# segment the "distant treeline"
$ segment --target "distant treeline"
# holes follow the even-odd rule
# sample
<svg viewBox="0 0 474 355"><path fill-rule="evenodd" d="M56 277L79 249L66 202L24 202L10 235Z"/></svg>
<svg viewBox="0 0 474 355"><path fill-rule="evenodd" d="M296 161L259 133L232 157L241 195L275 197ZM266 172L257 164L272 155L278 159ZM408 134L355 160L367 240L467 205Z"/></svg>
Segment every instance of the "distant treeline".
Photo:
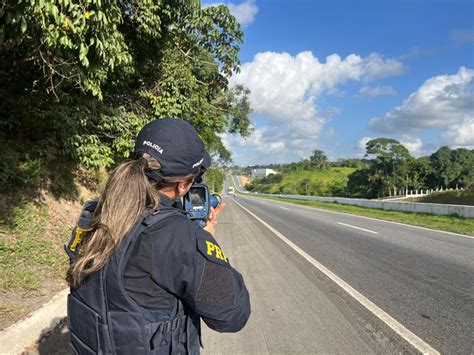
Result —
<svg viewBox="0 0 474 355"><path fill-rule="evenodd" d="M379 198L392 195L398 192L407 190L463 188L474 187L474 150L460 148L454 149L444 146L431 155L418 158L413 157L406 148L397 140L386 138L376 138L366 143L366 154L364 159L345 159L330 163L322 150L315 150L310 158L288 164L271 164L263 166L250 166L239 172L250 174L252 169L260 167L271 168L278 172L277 176L269 176L265 178L255 179L249 187L254 190L262 185L280 183L282 178L279 174L288 175L300 172L332 170L337 167L347 167L357 169L348 175L346 185L341 187L341 179L337 183L337 188L329 188L321 192L333 190L339 196L367 198ZM288 191L284 193L299 193L306 194L305 189L300 186L293 191ZM314 194L318 192L311 188L308 194Z"/></svg>
<svg viewBox="0 0 474 355"><path fill-rule="evenodd" d="M208 186L212 193L220 193L223 185L225 176L223 171L221 169L217 168L211 168L206 171L204 178L205 182Z"/></svg>

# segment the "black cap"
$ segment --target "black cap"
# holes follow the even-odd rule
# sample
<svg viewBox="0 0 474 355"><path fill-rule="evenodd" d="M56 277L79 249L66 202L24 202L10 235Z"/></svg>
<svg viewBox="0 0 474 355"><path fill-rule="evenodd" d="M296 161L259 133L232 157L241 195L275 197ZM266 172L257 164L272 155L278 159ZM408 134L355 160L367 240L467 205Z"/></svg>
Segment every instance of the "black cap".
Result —
<svg viewBox="0 0 474 355"><path fill-rule="evenodd" d="M203 143L196 131L188 122L180 119L164 118L157 119L145 125L139 133L135 144L134 153L136 157L141 152L146 152L158 160L161 165L161 174L164 176L182 176L191 173L197 173L208 168L211 164L210 156L206 151Z"/></svg>

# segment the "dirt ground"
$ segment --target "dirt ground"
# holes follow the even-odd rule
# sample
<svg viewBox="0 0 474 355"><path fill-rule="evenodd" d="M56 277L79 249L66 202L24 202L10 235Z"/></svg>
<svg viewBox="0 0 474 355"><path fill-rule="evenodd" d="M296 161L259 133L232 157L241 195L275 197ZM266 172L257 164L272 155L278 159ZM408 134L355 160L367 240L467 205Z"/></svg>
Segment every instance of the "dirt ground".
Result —
<svg viewBox="0 0 474 355"><path fill-rule="evenodd" d="M241 184L243 186L244 186L250 182L250 178L247 176L240 176Z"/></svg>
<svg viewBox="0 0 474 355"><path fill-rule="evenodd" d="M51 299L51 297L68 286L64 278L68 264L68 260L66 254L63 250L64 238L68 236L64 232L72 229L81 210L81 205L78 201L74 202L56 199L43 191L38 197L38 202L46 206L48 213L48 217L45 230L47 234L45 237L52 241L54 247L60 255L64 252L64 264L59 266L60 270L55 270L55 276L52 276L50 272L44 274L39 288L35 290L9 289L0 289L0 331L18 321L27 318L29 314L33 312ZM89 191L84 189L81 193L81 199L85 200L93 197ZM35 272L42 273L41 268L34 268Z"/></svg>

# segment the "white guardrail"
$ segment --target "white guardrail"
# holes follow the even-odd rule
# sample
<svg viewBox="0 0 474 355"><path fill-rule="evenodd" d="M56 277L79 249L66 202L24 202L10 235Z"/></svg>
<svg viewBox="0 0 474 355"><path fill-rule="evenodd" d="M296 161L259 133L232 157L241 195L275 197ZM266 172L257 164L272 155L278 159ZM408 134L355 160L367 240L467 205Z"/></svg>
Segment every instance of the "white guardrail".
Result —
<svg viewBox="0 0 474 355"><path fill-rule="evenodd" d="M423 213L439 215L457 215L466 218L474 218L474 206L425 203L393 201L386 201L362 199L337 197L323 197L299 195L271 194L245 192L244 195L252 195L276 197L302 200L328 202L336 202L341 204L354 205L369 208L419 213ZM239 188L236 189L241 193L244 192Z"/></svg>

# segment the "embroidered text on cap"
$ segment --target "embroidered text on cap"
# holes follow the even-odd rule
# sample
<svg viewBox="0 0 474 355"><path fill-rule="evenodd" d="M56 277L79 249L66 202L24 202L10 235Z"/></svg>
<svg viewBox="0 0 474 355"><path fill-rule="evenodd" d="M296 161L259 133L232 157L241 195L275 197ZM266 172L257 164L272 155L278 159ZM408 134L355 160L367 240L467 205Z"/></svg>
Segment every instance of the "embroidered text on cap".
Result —
<svg viewBox="0 0 474 355"><path fill-rule="evenodd" d="M161 154L163 154L163 148L162 148L158 145L149 141L145 141L144 140L143 145L146 145L154 149Z"/></svg>

